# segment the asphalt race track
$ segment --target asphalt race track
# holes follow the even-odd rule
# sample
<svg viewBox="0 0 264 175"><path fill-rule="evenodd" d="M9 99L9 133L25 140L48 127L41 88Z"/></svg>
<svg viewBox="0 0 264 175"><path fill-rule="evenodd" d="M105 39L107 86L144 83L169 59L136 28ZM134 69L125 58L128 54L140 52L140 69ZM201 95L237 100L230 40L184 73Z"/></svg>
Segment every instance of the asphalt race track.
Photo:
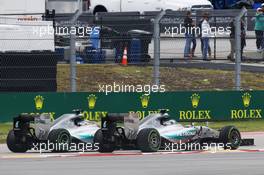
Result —
<svg viewBox="0 0 264 175"><path fill-rule="evenodd" d="M201 154L184 154L162 155L150 155L102 156L89 157L83 156L84 157L52 158L42 159L38 158L34 159L0 159L0 166L1 174L4 175L20 174L31 175L61 174L66 175L88 174L95 175L95 174L102 175L122 174L127 175L139 175L144 174L157 175L184 174L189 175L193 174L202 175L227 174L238 175L263 175L264 152L246 152L242 153L234 152L235 153L227 152L229 153Z"/></svg>
<svg viewBox="0 0 264 175"><path fill-rule="evenodd" d="M88 153L41 153L32 152L23 154L17 154L11 153L7 150L5 145L1 145L0 150L0 174L3 175L21 174L30 175L48 175L52 174L57 175L77 175L81 174L100 175L110 175L114 174L131 175L139 175L143 174L156 175L168 175L172 174L189 175L216 175L220 174L241 175L263 175L264 169L264 133L254 133L254 137L256 140L256 146L248 147L241 147L240 150L230 151L225 150L211 151L166 152L164 152L143 154L137 151L118 151L112 154ZM246 138L253 135L245 134Z"/></svg>
<svg viewBox="0 0 264 175"><path fill-rule="evenodd" d="M202 175L229 174L236 175L263 175L264 152L258 153L227 153L205 154L190 154L160 155L130 156L120 156L90 157L53 158L45 159L8 159L0 160L0 169L2 175L15 175L19 174L32 175L49 175L53 174L60 175L60 174L67 175L87 174L94 175L96 174L101 175L110 175L114 174L133 175L149 174L150 175L169 175L174 174L189 175L193 174Z"/></svg>

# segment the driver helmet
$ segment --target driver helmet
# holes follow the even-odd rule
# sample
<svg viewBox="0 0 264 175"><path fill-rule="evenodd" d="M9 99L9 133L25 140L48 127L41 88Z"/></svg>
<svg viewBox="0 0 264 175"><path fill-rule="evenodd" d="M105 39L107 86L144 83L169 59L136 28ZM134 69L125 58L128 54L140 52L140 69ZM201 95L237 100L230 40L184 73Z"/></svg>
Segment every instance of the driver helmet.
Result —
<svg viewBox="0 0 264 175"><path fill-rule="evenodd" d="M176 124L176 121L172 119L170 120L164 122L165 127L167 125L171 125Z"/></svg>

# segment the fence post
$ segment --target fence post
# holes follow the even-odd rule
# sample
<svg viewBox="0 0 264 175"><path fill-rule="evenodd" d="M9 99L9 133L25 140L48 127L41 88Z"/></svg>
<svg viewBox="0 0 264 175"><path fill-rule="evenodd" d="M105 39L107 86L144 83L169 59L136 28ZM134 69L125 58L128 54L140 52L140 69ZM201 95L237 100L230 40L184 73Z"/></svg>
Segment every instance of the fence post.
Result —
<svg viewBox="0 0 264 175"><path fill-rule="evenodd" d="M214 58L215 60L217 55L216 54L216 46L217 42L216 41L216 37L217 37L215 33L214 38ZM214 20L215 28L217 25L216 16L215 15ZM212 47L211 49L211 55L212 53Z"/></svg>
<svg viewBox="0 0 264 175"><path fill-rule="evenodd" d="M159 71L160 63L160 21L162 17L166 14L166 12L162 10L155 18L154 21L154 60L153 71L154 85L159 85L160 83L160 69Z"/></svg>
<svg viewBox="0 0 264 175"><path fill-rule="evenodd" d="M241 52L241 19L245 14L247 11L247 9L243 7L243 8L239 14L239 15L235 17L235 46L236 44L235 53L235 59L236 57L235 64L235 82L236 90L241 90L241 55L242 57Z"/></svg>
<svg viewBox="0 0 264 175"><path fill-rule="evenodd" d="M70 71L71 87L71 92L76 92L77 87L76 86L76 76L77 78L76 73L76 51L75 47L76 37L74 34L70 34Z"/></svg>
<svg viewBox="0 0 264 175"><path fill-rule="evenodd" d="M76 35L71 33L70 34L70 77L71 83L70 81L71 88L71 92L75 92L77 91L76 80L77 79L76 72L76 50L75 46L76 40ZM78 0L79 5L78 8L70 21L70 24L73 25L69 27L71 27L75 24L79 17L82 13L82 0Z"/></svg>

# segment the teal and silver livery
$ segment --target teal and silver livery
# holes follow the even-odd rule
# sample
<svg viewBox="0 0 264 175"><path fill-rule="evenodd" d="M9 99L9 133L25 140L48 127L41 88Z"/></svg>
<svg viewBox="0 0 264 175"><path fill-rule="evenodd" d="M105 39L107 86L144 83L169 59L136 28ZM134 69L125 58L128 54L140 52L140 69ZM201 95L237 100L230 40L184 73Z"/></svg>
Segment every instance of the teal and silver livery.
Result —
<svg viewBox="0 0 264 175"><path fill-rule="evenodd" d="M77 140L81 142L89 143L93 143L94 134L99 128L98 124L96 122L84 120L82 115L81 113L79 114L65 114L55 120L51 127L49 132L51 132L53 130L62 128L67 130L71 136L72 140Z"/></svg>
<svg viewBox="0 0 264 175"><path fill-rule="evenodd" d="M206 126L184 126L176 121L170 117L166 111L160 111L162 113L152 114L140 121L139 131L145 128L152 128L156 129L159 133L161 138L161 145L164 145L166 143L194 143L192 142L199 143L206 143L211 142L218 143L222 143L226 144L230 142L233 142L230 147L230 148L234 149L238 148L241 142L241 137L238 129L233 126L227 126L219 130L212 129Z"/></svg>
<svg viewBox="0 0 264 175"><path fill-rule="evenodd" d="M57 152L72 151L71 147L86 150L95 147L94 138L95 132L100 129L96 122L88 121L84 119L83 115L80 110L75 110L74 113L68 114L64 114L54 121L52 121L50 116L46 114L35 115L25 114L21 114L13 119L13 129L9 133L7 139L7 145L9 149L13 152L25 152L31 149L36 150L43 149L38 145L47 145L44 149ZM48 146L52 144L52 147Z"/></svg>

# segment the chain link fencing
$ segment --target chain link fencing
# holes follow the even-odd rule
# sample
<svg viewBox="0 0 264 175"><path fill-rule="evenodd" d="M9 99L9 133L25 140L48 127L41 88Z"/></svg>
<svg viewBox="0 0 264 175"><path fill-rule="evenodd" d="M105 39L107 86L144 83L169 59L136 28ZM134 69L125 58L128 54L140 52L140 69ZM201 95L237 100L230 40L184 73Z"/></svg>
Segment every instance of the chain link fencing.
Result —
<svg viewBox="0 0 264 175"><path fill-rule="evenodd" d="M207 54L211 61L204 61L202 57L201 38L199 34L194 35L191 44L191 48L194 54L189 57L184 57L184 52L186 41L185 33L183 29L186 16L186 12L169 12L160 19L160 32L158 36L155 36L154 23L155 18L159 12L147 12L141 15L137 12L117 13L99 13L95 16L91 14L82 14L74 24L70 22L72 18L73 14L58 14L46 16L45 20L47 20L52 23L54 43L55 52L47 52L46 57L43 51L28 52L24 53L15 51L11 49L8 53L12 53L13 62L7 65L1 64L1 72L6 72L7 75L13 76L16 71L22 78L4 78L2 73L1 82L9 80L16 82L19 86L24 83L23 87L26 87L29 79L38 80L49 87L49 80L56 81L53 85L53 91L63 92L67 92L71 91L72 82L75 81L77 87L76 91L80 92L91 91L97 92L111 85L113 90L113 86L123 87L127 84L138 88L139 90L153 88L154 83L154 54L160 54L158 69L160 73L158 77L160 81L159 86L164 85L166 91L191 90L195 91L200 90L232 90L236 88L235 79L235 66L234 59L228 59L231 49L230 34L228 31L231 23L235 18L239 14L240 10L218 10L216 11L208 11L209 15L209 22L214 31L214 35L210 39L210 44L211 52ZM244 18L245 27L246 33L245 37L246 45L244 49L242 60L242 64L247 66L252 64L253 67L242 67L241 80L241 89L264 89L263 75L263 71L254 67L262 66L263 56L263 52L257 52L256 45L256 38L254 28L255 11L249 10ZM41 39L37 38L35 43L29 41L32 39L25 37L24 40L17 40L18 36L14 34L13 41L1 35L1 43L8 40L10 45L4 44L10 48L17 46L28 48L30 46L24 42L29 42L36 47L49 47L51 38L47 28L37 34L45 33ZM30 72L26 73L25 69L21 70L23 74L11 66L23 57L23 53L27 57L32 57L35 62L32 66L34 69ZM204 12L197 11L190 14L195 26L199 29L199 24L203 16ZM159 37L160 50L155 50L154 43L154 37ZM71 47L70 42L70 35L76 36L75 43L75 48ZM20 64L18 66L26 68L30 66L29 60L25 59L24 66ZM1 49L1 58L6 58L7 51ZM128 66L123 66L122 61L127 58ZM71 74L73 68L76 68L76 77ZM76 60L76 65L70 61L73 56ZM49 69L41 70L39 66L43 68L53 67L52 71ZM16 88L15 91L24 91L24 88ZM1 20L1 26L5 25L7 21ZM47 58L54 61L51 66ZM12 89L7 85L5 89L8 91ZM41 91L41 88L35 88L35 91ZM13 53L17 53L17 57L13 57ZM28 89L33 91L35 86ZM196 45L195 52L192 45ZM20 83L20 79L26 80ZM32 24L33 28L37 24ZM3 43L1 48L4 48Z"/></svg>

